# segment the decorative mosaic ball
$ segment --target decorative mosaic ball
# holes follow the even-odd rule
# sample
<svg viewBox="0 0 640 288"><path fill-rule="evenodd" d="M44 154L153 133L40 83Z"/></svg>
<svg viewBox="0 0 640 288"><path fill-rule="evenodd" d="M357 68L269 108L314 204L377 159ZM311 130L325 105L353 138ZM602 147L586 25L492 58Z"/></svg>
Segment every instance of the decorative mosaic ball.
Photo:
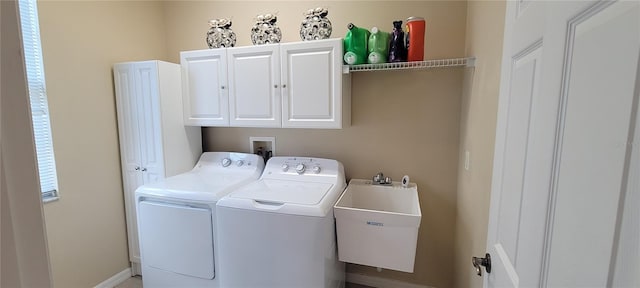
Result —
<svg viewBox="0 0 640 288"><path fill-rule="evenodd" d="M280 28L276 25L277 17L271 14L266 14L264 15L258 15L256 18L256 22L251 31L251 40L254 45L271 44L278 43L282 40L282 36Z"/></svg>
<svg viewBox="0 0 640 288"><path fill-rule="evenodd" d="M222 18L220 19L213 19L209 21L210 29L208 30L206 40L209 48L234 47L236 43L236 34L231 29L232 22L228 19Z"/></svg>
<svg viewBox="0 0 640 288"><path fill-rule="evenodd" d="M303 41L315 40L324 39L328 39L332 32L332 28L331 23L327 17L329 11L325 8L319 7L317 8L308 10L305 14L305 19L302 21L300 31L300 36Z"/></svg>

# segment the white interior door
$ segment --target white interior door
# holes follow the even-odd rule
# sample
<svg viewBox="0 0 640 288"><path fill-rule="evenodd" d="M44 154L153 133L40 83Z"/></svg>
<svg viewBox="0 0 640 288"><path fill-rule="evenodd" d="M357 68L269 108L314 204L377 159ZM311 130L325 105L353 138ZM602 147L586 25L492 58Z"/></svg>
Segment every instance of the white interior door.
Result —
<svg viewBox="0 0 640 288"><path fill-rule="evenodd" d="M639 91L640 17L640 1L616 2L575 1L567 2L537 1L509 1L507 5L501 86L487 248L492 260L492 270L485 278L485 287L640 287L640 255L638 247L640 229L638 191L640 155L637 143L640 134L637 116Z"/></svg>

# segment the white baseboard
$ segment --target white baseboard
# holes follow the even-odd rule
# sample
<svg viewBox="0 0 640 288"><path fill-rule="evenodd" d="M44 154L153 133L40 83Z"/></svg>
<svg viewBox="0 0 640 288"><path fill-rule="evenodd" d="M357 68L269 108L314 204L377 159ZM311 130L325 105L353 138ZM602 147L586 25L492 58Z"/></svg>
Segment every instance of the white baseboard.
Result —
<svg viewBox="0 0 640 288"><path fill-rule="evenodd" d="M346 282L368 286L379 288L435 288L435 287L405 282L397 280L390 279L372 276L361 274L350 273L346 273Z"/></svg>
<svg viewBox="0 0 640 288"><path fill-rule="evenodd" d="M112 288L122 283L132 277L132 272L131 268L127 268L122 271L114 275L108 279L100 283L93 288Z"/></svg>

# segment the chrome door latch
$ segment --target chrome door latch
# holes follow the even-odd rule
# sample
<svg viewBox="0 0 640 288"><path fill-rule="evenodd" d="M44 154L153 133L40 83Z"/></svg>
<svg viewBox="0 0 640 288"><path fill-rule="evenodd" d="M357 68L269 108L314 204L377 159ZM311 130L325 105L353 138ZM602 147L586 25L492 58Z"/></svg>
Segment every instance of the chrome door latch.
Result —
<svg viewBox="0 0 640 288"><path fill-rule="evenodd" d="M487 273L491 273L491 258L489 253L485 253L485 258L472 257L472 263L475 269L478 276L482 276L482 267L480 266L484 266Z"/></svg>

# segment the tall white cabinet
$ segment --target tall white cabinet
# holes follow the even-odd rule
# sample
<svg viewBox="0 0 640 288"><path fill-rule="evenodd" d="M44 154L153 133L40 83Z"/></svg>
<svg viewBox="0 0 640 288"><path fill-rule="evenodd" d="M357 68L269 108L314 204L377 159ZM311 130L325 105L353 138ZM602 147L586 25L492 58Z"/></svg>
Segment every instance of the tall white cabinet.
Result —
<svg viewBox="0 0 640 288"><path fill-rule="evenodd" d="M159 61L120 63L113 65L120 149L130 260L135 273L140 274L140 256L135 204L135 191L139 186L187 171L193 168L202 152L201 132L199 127L186 127L183 123L183 117L181 91L181 74L180 65Z"/></svg>
<svg viewBox="0 0 640 288"><path fill-rule="evenodd" d="M243 47L224 48L181 52L181 61L184 87L185 121L186 125L207 126L256 127L308 128L339 129L350 125L350 75L342 73L342 39L326 39L311 41Z"/></svg>

